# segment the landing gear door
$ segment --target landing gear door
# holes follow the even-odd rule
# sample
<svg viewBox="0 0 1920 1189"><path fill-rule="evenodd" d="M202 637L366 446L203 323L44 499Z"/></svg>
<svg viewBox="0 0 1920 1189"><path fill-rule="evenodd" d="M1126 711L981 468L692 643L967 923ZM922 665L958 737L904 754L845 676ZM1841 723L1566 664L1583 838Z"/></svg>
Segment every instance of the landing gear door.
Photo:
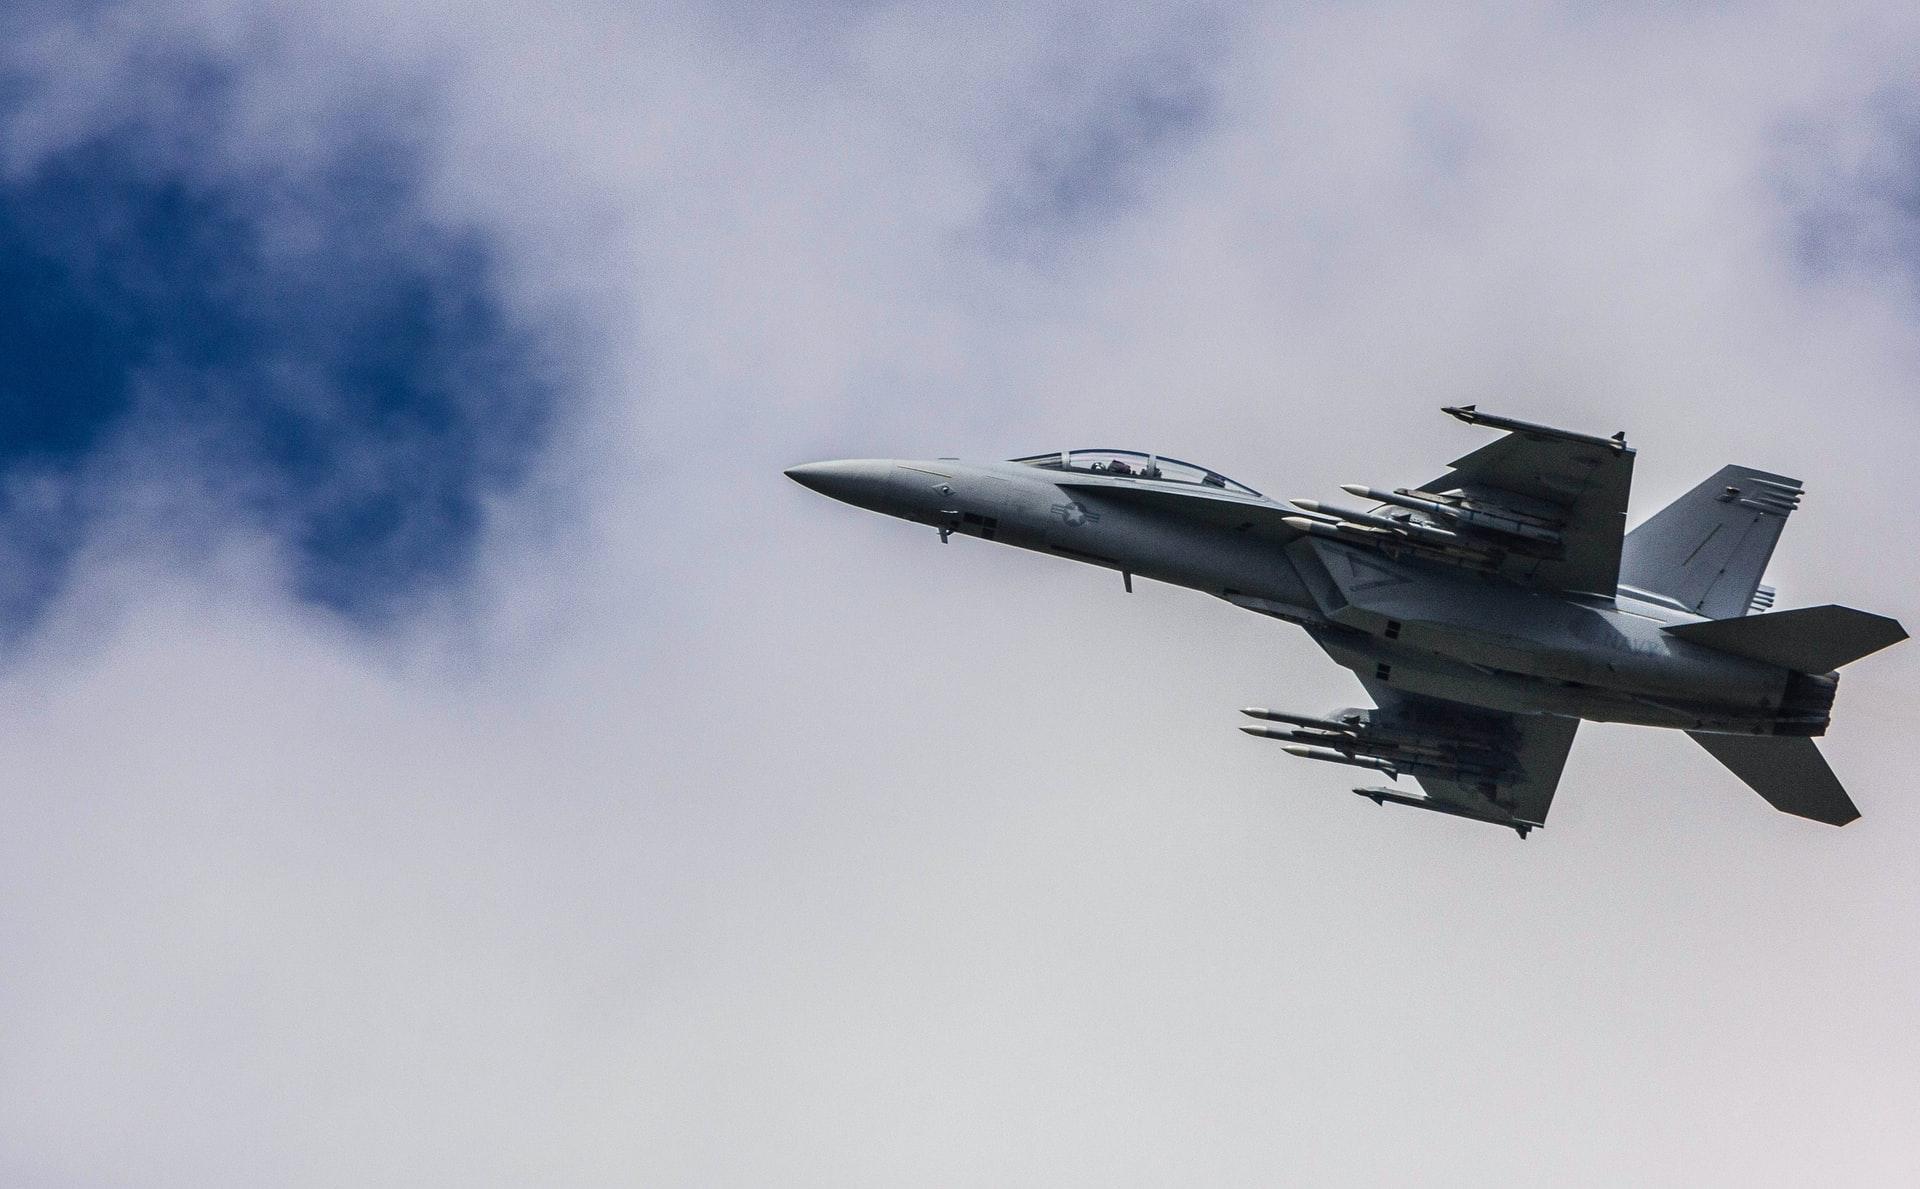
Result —
<svg viewBox="0 0 1920 1189"><path fill-rule="evenodd" d="M955 532L993 541L998 535L1001 517L1008 507L1014 490L1013 484L1002 478L984 476L968 481L962 490L949 480L938 483L935 490L941 501L936 524L943 540Z"/></svg>

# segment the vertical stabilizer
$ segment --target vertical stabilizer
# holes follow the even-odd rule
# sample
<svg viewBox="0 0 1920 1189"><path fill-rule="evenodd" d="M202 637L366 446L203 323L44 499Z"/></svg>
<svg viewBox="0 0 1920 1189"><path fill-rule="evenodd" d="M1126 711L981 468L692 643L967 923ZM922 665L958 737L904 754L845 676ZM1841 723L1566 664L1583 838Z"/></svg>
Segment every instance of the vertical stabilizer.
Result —
<svg viewBox="0 0 1920 1189"><path fill-rule="evenodd" d="M1786 520L1801 499L1802 487L1797 479L1729 465L1627 534L1623 547L1620 578L1621 585L1672 597L1703 617L1721 619L1745 615L1754 603L1763 575Z"/></svg>

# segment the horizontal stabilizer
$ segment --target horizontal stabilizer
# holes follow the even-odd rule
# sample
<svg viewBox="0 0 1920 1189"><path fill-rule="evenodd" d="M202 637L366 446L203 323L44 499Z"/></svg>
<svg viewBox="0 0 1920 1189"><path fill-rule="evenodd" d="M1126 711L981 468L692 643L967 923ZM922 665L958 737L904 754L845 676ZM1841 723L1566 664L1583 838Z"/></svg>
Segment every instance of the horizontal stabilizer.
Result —
<svg viewBox="0 0 1920 1189"><path fill-rule="evenodd" d="M1720 735L1688 732L1692 738L1773 806L1789 814L1837 826L1846 824L1861 816L1810 737Z"/></svg>
<svg viewBox="0 0 1920 1189"><path fill-rule="evenodd" d="M1669 626L1665 630L1674 636L1709 648L1807 673L1826 673L1907 638L1904 628L1894 619L1844 607L1831 605Z"/></svg>

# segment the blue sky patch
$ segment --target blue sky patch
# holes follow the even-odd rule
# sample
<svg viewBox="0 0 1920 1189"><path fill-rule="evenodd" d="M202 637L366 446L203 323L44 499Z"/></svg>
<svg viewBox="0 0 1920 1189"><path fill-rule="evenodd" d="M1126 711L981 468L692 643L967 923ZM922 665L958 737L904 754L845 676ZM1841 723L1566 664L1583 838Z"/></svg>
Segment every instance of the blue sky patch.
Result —
<svg viewBox="0 0 1920 1189"><path fill-rule="evenodd" d="M216 71L183 70L179 80L193 102L160 106L193 119L161 126L148 117L101 130L0 181L0 545L10 575L0 582L0 634L31 622L94 518L111 511L114 473L176 474L201 499L210 493L219 511L287 543L300 597L363 621L379 622L420 592L460 582L471 560L486 500L519 484L550 420L563 383L537 328L519 322L497 294L494 259L479 234L423 216L411 156L400 139L367 134L348 139L318 167L234 167L221 155L217 130L231 87Z"/></svg>

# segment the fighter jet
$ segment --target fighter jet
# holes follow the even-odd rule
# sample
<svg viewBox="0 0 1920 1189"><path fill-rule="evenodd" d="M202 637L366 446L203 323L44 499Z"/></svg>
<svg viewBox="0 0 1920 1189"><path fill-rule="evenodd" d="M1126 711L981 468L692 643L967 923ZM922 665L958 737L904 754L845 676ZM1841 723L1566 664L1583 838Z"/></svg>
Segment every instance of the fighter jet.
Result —
<svg viewBox="0 0 1920 1189"><path fill-rule="evenodd" d="M1781 812L1840 826L1860 815L1813 742L1829 725L1841 667L1907 637L1896 620L1837 605L1773 611L1775 592L1760 582L1787 518L1803 498L1799 480L1745 467L1727 466L1628 533L1625 525L1634 454L1623 434L1591 436L1481 412L1471 404L1445 413L1504 435L1459 459L1440 477L1409 487L1345 486L1362 508L1298 499L1283 505L1213 470L1151 453L1107 449L1059 451L1000 462L849 460L801 464L784 472L802 485L850 504L935 528L943 543L958 533L1119 571L1129 592L1135 575L1192 588L1301 628L1338 664L1354 672L1374 705L1311 713L1248 707L1243 732L1281 742L1290 755L1411 779L1420 787L1356 787L1359 796L1511 828L1523 839L1544 822L1581 719L1682 730Z"/></svg>

